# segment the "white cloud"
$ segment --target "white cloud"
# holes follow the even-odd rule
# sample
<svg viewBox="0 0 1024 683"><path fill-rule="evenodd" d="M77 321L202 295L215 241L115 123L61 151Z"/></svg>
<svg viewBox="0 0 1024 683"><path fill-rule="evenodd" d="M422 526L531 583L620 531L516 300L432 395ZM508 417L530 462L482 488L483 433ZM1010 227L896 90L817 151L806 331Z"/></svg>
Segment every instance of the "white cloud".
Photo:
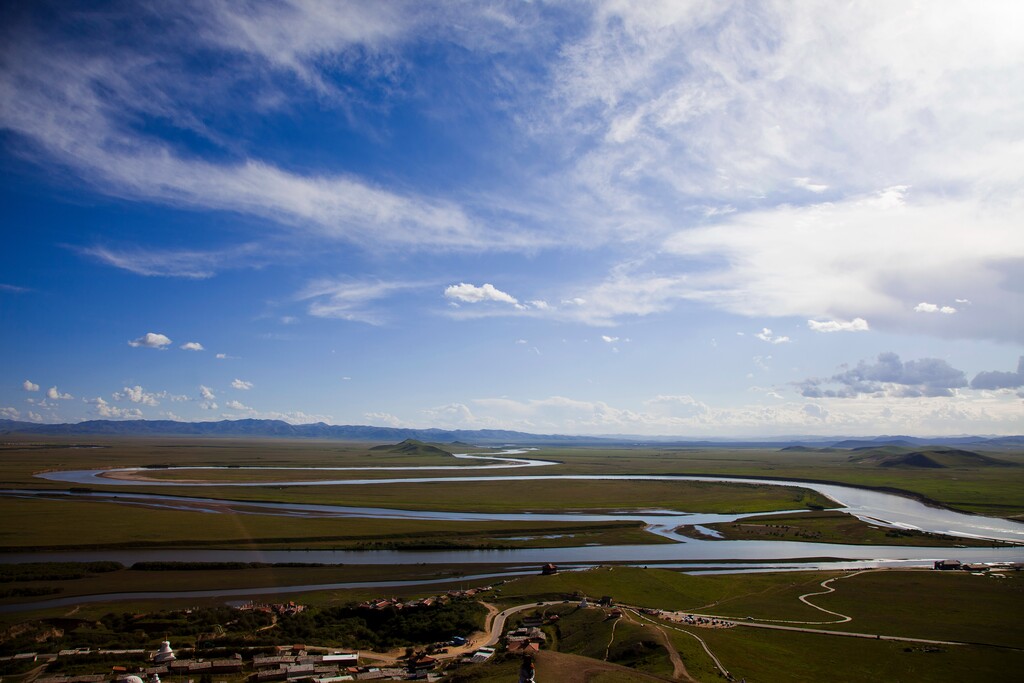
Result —
<svg viewBox="0 0 1024 683"><path fill-rule="evenodd" d="M1003 285L1016 260L1024 259L1024 235L1018 228L1016 208L1004 205L982 208L972 201L926 196L910 201L904 188L893 188L871 196L804 207L785 206L743 214L720 224L681 231L665 243L666 252L689 258L710 258L725 264L685 276L652 277L619 273L603 286L628 301L629 291L649 291L650 298L625 310L663 310L678 300L693 300L745 316L805 316L850 319L858 315L871 318L874 328L1013 340L1024 332L1003 313L1019 305L1019 296ZM909 314L902 303L930 292L951 292L967 289L983 293L984 306L974 306L962 321L941 325L925 323ZM972 240L962 240L962 225L973 225Z"/></svg>
<svg viewBox="0 0 1024 683"><path fill-rule="evenodd" d="M524 345L528 344L528 341L524 339L517 339L515 343L519 345Z"/></svg>
<svg viewBox="0 0 1024 683"><path fill-rule="evenodd" d="M124 387L121 391L112 393L113 400L122 401L127 400L134 403L139 403L150 406L156 406L160 404L157 398L165 396L166 394L161 395L145 392L141 386L137 385L133 387Z"/></svg>
<svg viewBox="0 0 1024 683"><path fill-rule="evenodd" d="M936 304L924 302L921 302L915 306L913 310L918 313L938 313L950 315L956 313L957 309L953 307L944 305L940 306Z"/></svg>
<svg viewBox="0 0 1024 683"><path fill-rule="evenodd" d="M804 177L793 178L793 184L797 187L807 190L814 193L821 193L827 190L830 186L823 184L813 183L810 178Z"/></svg>
<svg viewBox="0 0 1024 683"><path fill-rule="evenodd" d="M232 387L238 390L251 390L254 386L252 382L242 380L236 378L231 383Z"/></svg>
<svg viewBox="0 0 1024 683"><path fill-rule="evenodd" d="M201 343L197 342L187 342L179 347L183 350L196 351L203 351L204 349Z"/></svg>
<svg viewBox="0 0 1024 683"><path fill-rule="evenodd" d="M225 406L226 407L233 410L248 411L253 409L249 407L236 400L231 400L226 403Z"/></svg>
<svg viewBox="0 0 1024 683"><path fill-rule="evenodd" d="M20 419L20 411L12 407L0 407L0 418L15 420Z"/></svg>
<svg viewBox="0 0 1024 683"><path fill-rule="evenodd" d="M808 320L807 323L809 329L816 332L826 333L839 332L850 332L867 331L870 329L867 321L862 318L855 318L850 321L830 320L822 321Z"/></svg>
<svg viewBox="0 0 1024 683"><path fill-rule="evenodd" d="M401 292L423 288L423 283L399 281L360 281L348 279L337 280L323 279L311 283L295 297L301 301L310 301L307 312L315 317L340 319L377 325L385 323L385 316L376 308L376 303Z"/></svg>
<svg viewBox="0 0 1024 683"><path fill-rule="evenodd" d="M40 390L40 386L26 379L22 385L23 390L29 392L37 392Z"/></svg>
<svg viewBox="0 0 1024 683"><path fill-rule="evenodd" d="M32 411L27 411L27 417L29 421L39 423L44 422L43 416L36 412Z"/></svg>
<svg viewBox="0 0 1024 683"><path fill-rule="evenodd" d="M72 394L66 393L60 393L56 386L53 386L48 389L46 393L47 397L52 400L69 400L73 398Z"/></svg>
<svg viewBox="0 0 1024 683"><path fill-rule="evenodd" d="M140 347L162 349L172 343L171 339L162 334L149 332L144 335L136 339L129 341L128 344L133 347Z"/></svg>
<svg viewBox="0 0 1024 683"><path fill-rule="evenodd" d="M619 337L615 337L606 335L602 335L601 338L604 342L609 343L614 343L619 341Z"/></svg>
<svg viewBox="0 0 1024 683"><path fill-rule="evenodd" d="M544 300L532 300L528 302L528 306L537 310L544 311L551 310L552 307Z"/></svg>
<svg viewBox="0 0 1024 683"><path fill-rule="evenodd" d="M217 403L213 401L204 401L200 403L200 408L204 410L217 410L219 407Z"/></svg>
<svg viewBox="0 0 1024 683"><path fill-rule="evenodd" d="M789 343L791 341L788 336L774 335L770 328L764 328L754 336L761 340L773 344Z"/></svg>
<svg viewBox="0 0 1024 683"><path fill-rule="evenodd" d="M210 388L203 385L199 386L200 391L200 395L201 399L208 401L213 401L216 397L214 393Z"/></svg>
<svg viewBox="0 0 1024 683"><path fill-rule="evenodd" d="M471 284L462 283L449 286L445 289L444 296L449 299L467 303L478 303L488 301L518 305L518 300L509 294L498 289L488 283L478 287Z"/></svg>
<svg viewBox="0 0 1024 683"><path fill-rule="evenodd" d="M136 408L124 408L110 405L101 397L86 401L96 406L95 413L101 417L105 418L120 419L142 419L143 415L140 409Z"/></svg>
<svg viewBox="0 0 1024 683"><path fill-rule="evenodd" d="M399 418L392 414L384 412L369 412L364 414L364 418L371 424L380 426L399 427L409 426Z"/></svg>
<svg viewBox="0 0 1024 683"><path fill-rule="evenodd" d="M225 250L205 252L192 250L162 250L138 248L118 249L101 246L83 247L77 248L78 252L108 265L140 275L154 277L172 277L188 279L206 279L214 276L218 270L246 265L257 265L262 262L259 253L259 248L253 243Z"/></svg>

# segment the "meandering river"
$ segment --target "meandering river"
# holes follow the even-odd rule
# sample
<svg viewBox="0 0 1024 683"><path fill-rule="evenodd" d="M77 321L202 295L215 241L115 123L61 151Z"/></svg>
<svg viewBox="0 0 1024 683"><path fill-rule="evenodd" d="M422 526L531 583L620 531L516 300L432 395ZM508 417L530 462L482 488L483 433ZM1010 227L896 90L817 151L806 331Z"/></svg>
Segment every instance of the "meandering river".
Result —
<svg viewBox="0 0 1024 683"><path fill-rule="evenodd" d="M333 564L411 564L470 565L482 563L529 566L550 562L585 566L609 562L648 563L698 570L715 568L750 571L784 568L858 568L868 566L921 566L951 556L966 562L1024 562L1024 546L994 548L944 548L826 544L783 541L736 541L687 539L673 532L678 526L732 521L744 515L689 513L667 510L604 511L599 513L502 513L411 510L308 504L257 502L115 491L72 491L0 489L0 496L58 498L62 500L88 500L219 513L260 514L312 517L392 518L461 521L579 522L640 521L652 532L677 542L626 546L592 546L535 549L418 551L410 550L346 551L310 550L163 550L149 549L0 554L0 562L115 560L128 565L138 561L188 561L303 562ZM83 470L40 473L41 478L79 486L136 487L375 485L443 482L456 486L481 481L558 480L568 483L601 480L630 481L695 481L796 486L814 490L838 502L841 510L875 524L966 537L1024 543L1024 524L928 506L916 500L894 494L848 486L776 479L667 475L492 475L279 481L188 482L145 478L145 468L123 468L115 470ZM489 456L457 456L463 459L492 460L488 464L436 467L396 468L307 468L323 471L374 469L403 470L524 468L556 464L547 461L508 457L526 452L513 449ZM161 468L166 471L211 469L215 468ZM246 595L258 594L261 589L245 590ZM263 592L282 592L280 586Z"/></svg>

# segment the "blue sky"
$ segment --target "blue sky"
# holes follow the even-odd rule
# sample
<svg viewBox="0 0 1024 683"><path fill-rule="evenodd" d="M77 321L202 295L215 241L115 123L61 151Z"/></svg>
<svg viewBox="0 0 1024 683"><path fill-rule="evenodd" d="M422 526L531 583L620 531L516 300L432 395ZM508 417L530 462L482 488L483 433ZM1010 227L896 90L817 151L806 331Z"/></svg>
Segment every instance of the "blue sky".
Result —
<svg viewBox="0 0 1024 683"><path fill-rule="evenodd" d="M137 418L201 420L254 417L347 424L520 429L535 432L709 436L804 434L1004 434L1024 432L1024 51L1020 3L440 2L292 2L269 3L8 3L0 12L0 162L4 248L0 253L0 415L45 422Z"/></svg>

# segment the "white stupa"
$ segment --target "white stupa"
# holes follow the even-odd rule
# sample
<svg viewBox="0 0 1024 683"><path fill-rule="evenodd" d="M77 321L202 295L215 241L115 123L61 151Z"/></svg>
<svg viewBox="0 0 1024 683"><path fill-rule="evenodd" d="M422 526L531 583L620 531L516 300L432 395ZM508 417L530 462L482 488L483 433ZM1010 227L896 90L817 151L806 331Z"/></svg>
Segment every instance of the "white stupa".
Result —
<svg viewBox="0 0 1024 683"><path fill-rule="evenodd" d="M172 649L168 640L164 640L161 644L160 649L152 655L152 661L155 663L164 663L174 661L176 657Z"/></svg>

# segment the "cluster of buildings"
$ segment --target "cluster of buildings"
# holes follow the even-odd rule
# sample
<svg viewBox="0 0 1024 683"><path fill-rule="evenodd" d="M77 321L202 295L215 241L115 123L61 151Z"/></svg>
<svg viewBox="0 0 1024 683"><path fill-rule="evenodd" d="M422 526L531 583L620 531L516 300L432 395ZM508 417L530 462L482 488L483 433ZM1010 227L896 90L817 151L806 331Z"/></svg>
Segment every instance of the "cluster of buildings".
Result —
<svg viewBox="0 0 1024 683"><path fill-rule="evenodd" d="M492 590L491 585L463 590L450 590L445 593L420 599L408 601L403 601L398 598L381 598L367 601L358 605L358 609L379 610L392 608L397 610L424 607L429 607L436 604L444 604L452 600L467 598L472 598L480 593Z"/></svg>
<svg viewBox="0 0 1024 683"><path fill-rule="evenodd" d="M286 603L276 603L272 604L249 602L238 607L238 610L259 612L281 616L290 616L302 612L306 609L305 605L295 603L294 600Z"/></svg>

